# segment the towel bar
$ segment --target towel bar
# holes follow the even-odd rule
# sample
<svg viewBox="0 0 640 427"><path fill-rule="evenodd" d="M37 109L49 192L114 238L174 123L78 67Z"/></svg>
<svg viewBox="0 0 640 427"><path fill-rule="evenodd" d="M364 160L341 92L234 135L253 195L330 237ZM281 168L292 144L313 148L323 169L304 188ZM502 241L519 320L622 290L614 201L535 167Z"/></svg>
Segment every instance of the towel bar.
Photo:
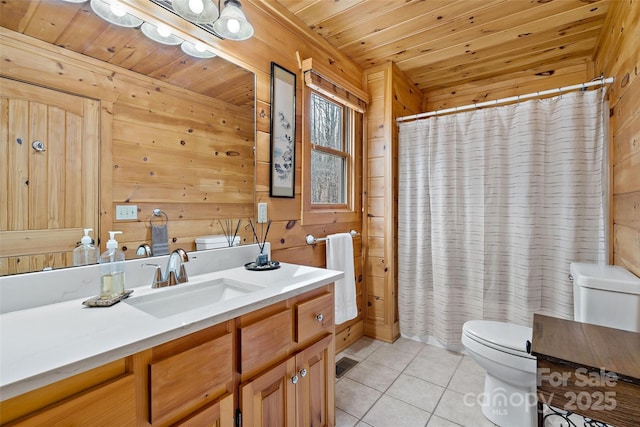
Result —
<svg viewBox="0 0 640 427"><path fill-rule="evenodd" d="M309 244L314 244L322 241L326 241L328 237L317 238L310 234L309 233L306 237L306 243ZM348 233L350 233L352 237L355 236L359 235L358 231L352 230Z"/></svg>
<svg viewBox="0 0 640 427"><path fill-rule="evenodd" d="M159 217L164 220L164 224L163 225L168 223L168 216L165 212L158 208L157 208L153 210L153 213L151 217L150 215L149 222L150 226L153 225L153 220L155 217Z"/></svg>

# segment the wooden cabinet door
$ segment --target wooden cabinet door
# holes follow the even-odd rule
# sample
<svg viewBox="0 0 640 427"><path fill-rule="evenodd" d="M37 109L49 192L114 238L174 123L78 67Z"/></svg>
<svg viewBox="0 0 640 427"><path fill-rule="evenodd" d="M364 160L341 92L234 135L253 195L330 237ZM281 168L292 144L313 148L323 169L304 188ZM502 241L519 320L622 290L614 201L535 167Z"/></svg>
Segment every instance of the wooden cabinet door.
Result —
<svg viewBox="0 0 640 427"><path fill-rule="evenodd" d="M228 391L227 385L233 380L232 356L233 340L231 332L221 336L149 364L150 422L154 425L168 425L190 413L196 408L201 408Z"/></svg>
<svg viewBox="0 0 640 427"><path fill-rule="evenodd" d="M1 94L0 99L0 189L0 275L37 271L47 267L59 268L73 264L72 251L82 235L82 228L93 228L94 239L98 237L98 193L99 115L99 101L72 95L0 77Z"/></svg>
<svg viewBox="0 0 640 427"><path fill-rule="evenodd" d="M243 375L249 375L253 376L267 366L273 365L276 361L281 360L289 354L292 340L293 322L291 309L287 308L279 312L270 315L262 319L239 328L240 342L240 371Z"/></svg>
<svg viewBox="0 0 640 427"><path fill-rule="evenodd" d="M297 412L297 427L324 427L334 425L335 419L334 403L335 377L334 337L331 333L296 355L296 368L299 378L296 388Z"/></svg>
<svg viewBox="0 0 640 427"><path fill-rule="evenodd" d="M175 424L174 427L199 427L203 426L222 427L234 427L234 394L228 394L226 396L189 417Z"/></svg>
<svg viewBox="0 0 640 427"><path fill-rule="evenodd" d="M293 379L295 372L295 357L291 357L250 381L241 386L241 398L242 426L247 427L294 427L296 422L296 385ZM299 377L295 380L299 382Z"/></svg>

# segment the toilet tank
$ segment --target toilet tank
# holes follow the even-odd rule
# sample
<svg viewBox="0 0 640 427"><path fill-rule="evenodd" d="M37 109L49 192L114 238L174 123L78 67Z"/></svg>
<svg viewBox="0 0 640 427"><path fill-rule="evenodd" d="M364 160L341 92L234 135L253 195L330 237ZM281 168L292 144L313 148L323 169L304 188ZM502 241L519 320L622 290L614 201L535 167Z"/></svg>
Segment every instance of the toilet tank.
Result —
<svg viewBox="0 0 640 427"><path fill-rule="evenodd" d="M602 264L582 263L575 262L570 265L571 278L573 282L574 300L574 320L593 324L636 332L640 332L640 279L622 267Z"/></svg>

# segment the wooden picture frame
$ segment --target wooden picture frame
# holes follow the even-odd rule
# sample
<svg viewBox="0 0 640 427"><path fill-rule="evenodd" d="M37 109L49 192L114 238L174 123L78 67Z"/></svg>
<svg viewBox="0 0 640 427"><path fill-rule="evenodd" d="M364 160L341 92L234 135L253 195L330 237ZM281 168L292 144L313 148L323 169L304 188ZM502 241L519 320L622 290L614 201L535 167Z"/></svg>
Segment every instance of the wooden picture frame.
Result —
<svg viewBox="0 0 640 427"><path fill-rule="evenodd" d="M270 196L295 198L295 142L296 128L295 124L296 112L296 75L271 61L271 104L270 141L271 145L270 160Z"/></svg>

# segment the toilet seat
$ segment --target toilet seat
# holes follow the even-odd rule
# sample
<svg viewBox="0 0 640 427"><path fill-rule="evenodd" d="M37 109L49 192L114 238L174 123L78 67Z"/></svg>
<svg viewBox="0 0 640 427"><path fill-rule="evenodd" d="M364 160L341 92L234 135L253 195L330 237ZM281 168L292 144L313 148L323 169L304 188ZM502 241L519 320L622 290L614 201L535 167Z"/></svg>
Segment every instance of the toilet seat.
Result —
<svg viewBox="0 0 640 427"><path fill-rule="evenodd" d="M486 370L484 385L484 399L482 403L482 412L484 416L498 426L507 427L534 427L536 423L536 358L526 352L527 343L532 337L532 329L528 327L487 320L474 320L463 323L462 343L466 351L478 364Z"/></svg>
<svg viewBox="0 0 640 427"><path fill-rule="evenodd" d="M533 360L537 359L526 351L526 342L532 340L532 328L508 323L485 320L472 320L464 323L463 328L463 334L474 341L496 350L516 356Z"/></svg>

